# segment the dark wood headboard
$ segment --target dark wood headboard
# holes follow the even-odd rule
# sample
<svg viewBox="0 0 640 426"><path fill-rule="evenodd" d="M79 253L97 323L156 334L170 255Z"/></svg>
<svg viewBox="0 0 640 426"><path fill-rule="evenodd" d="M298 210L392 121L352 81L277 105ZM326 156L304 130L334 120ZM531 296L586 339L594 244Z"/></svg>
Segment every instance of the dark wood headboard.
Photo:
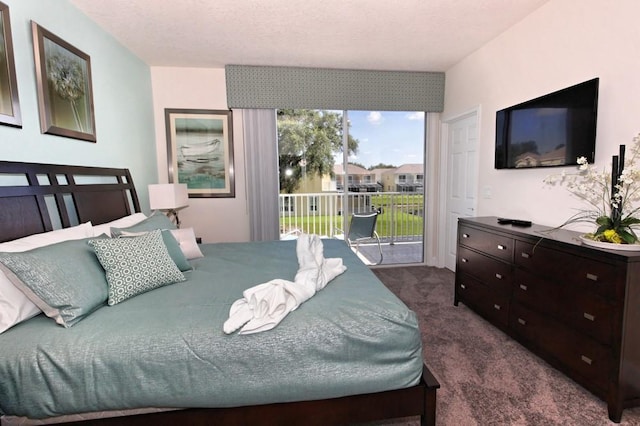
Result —
<svg viewBox="0 0 640 426"><path fill-rule="evenodd" d="M0 243L25 236L72 226L89 221L95 224L100 224L140 211L140 206L135 187L128 169L93 167L0 161Z"/></svg>

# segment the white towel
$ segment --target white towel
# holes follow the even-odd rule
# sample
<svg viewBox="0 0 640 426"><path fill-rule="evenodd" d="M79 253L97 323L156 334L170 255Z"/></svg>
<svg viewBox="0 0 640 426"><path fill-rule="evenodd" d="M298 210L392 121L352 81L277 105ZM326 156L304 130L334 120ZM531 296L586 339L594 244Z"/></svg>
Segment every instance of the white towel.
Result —
<svg viewBox="0 0 640 426"><path fill-rule="evenodd" d="M232 333L241 327L239 334L250 334L272 329L280 323L284 317L314 295L318 291L322 289L334 278L347 270L340 258L325 259L323 253L323 243L317 235L301 234L297 241L296 251L299 267L293 282L282 279L277 279L249 288L243 292L243 297L233 303L230 309L229 318L223 325L223 329L226 334Z"/></svg>

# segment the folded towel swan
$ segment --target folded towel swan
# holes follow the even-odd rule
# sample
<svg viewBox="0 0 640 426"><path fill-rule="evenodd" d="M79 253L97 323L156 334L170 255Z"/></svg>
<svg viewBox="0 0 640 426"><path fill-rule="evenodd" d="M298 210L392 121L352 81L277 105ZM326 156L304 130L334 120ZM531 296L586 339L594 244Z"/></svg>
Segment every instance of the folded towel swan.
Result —
<svg viewBox="0 0 640 426"><path fill-rule="evenodd" d="M318 291L322 289L333 279L344 272L346 268L340 258L324 258L322 241L317 235L301 234L297 241L296 251L299 267L293 282L282 279L275 279L268 282L251 287L243 292L243 298L237 300L231 306L228 320L223 324L223 330L227 335L241 328L238 334L250 334L270 330L279 324L285 316L310 298Z"/></svg>

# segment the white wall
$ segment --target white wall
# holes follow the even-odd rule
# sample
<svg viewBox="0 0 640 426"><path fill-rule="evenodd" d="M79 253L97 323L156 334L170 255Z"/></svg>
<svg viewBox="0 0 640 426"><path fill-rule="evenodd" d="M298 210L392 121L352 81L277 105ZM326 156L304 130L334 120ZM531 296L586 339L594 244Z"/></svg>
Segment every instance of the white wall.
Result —
<svg viewBox="0 0 640 426"><path fill-rule="evenodd" d="M16 66L17 82L23 125L21 129L0 125L0 160L130 168L144 210L148 208L147 185L156 181L157 171L155 162L147 160L155 155L155 139L153 121L151 82L149 67L65 0L52 1L30 0L2 0L9 6ZM37 99L35 67L31 29L32 20L90 56L93 85L97 144L58 136L41 134Z"/></svg>
<svg viewBox="0 0 640 426"><path fill-rule="evenodd" d="M223 69L177 68L167 67L151 67L151 75L154 99L153 104L154 109L158 174L158 183L168 183L167 148L164 109L168 108L227 110L225 73ZM235 178L235 198L189 198L189 207L180 211L181 227L193 227L197 235L205 242L240 242L249 240L249 220L246 197L244 147L242 123L242 110L233 111L233 134Z"/></svg>
<svg viewBox="0 0 640 426"><path fill-rule="evenodd" d="M640 33L636 19L640 14L640 3L636 0L618 0L611 2L596 0L552 0L531 15L450 69L446 75L445 109L443 121L481 105L478 201L478 216L492 215L528 219L538 223L554 226L560 224L585 204L572 197L565 189L545 186L542 180L549 174L574 168L557 168L517 170L494 170L495 112L511 105L596 77L600 78L596 163L599 168L609 170L612 155L617 154L619 144L629 144L640 128ZM491 198L483 198L484 189L491 189Z"/></svg>

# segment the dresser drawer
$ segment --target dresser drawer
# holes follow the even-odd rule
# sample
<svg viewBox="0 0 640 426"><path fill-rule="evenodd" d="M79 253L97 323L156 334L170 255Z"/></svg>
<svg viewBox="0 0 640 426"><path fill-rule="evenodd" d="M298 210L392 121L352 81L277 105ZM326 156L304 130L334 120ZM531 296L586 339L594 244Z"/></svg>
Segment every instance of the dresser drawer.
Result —
<svg viewBox="0 0 640 426"><path fill-rule="evenodd" d="M594 292L608 299L615 299L616 283L619 279L619 268L612 264L601 262L569 253L534 245L526 242L516 241L515 248L515 264L532 272L568 286L573 286L573 291L585 293Z"/></svg>
<svg viewBox="0 0 640 426"><path fill-rule="evenodd" d="M493 291L487 286L475 278L464 273L456 274L456 288L457 300L461 301L497 326L502 327L506 329L508 325L509 305L509 297L508 295Z"/></svg>
<svg viewBox="0 0 640 426"><path fill-rule="evenodd" d="M575 291L574 285L558 281L548 280L525 270L518 269L514 272L513 289L513 300L528 307L535 311L545 313L574 328L579 332L584 333L604 344L610 344L612 340L613 326L613 305L607 300L592 292L579 292Z"/></svg>
<svg viewBox="0 0 640 426"><path fill-rule="evenodd" d="M515 302L511 307L511 313L509 326L516 335L522 337L537 349L541 349L547 356L551 356L560 362L568 369L581 376L602 391L607 389L610 366L611 350L607 347L586 336L576 333L573 329L566 327L561 323L550 318L542 316Z"/></svg>
<svg viewBox="0 0 640 426"><path fill-rule="evenodd" d="M573 292L569 292L564 295L564 306L563 315L568 325L592 337L602 343L608 345L612 343L613 329L614 306L607 300L601 297L593 297L592 295Z"/></svg>
<svg viewBox="0 0 640 426"><path fill-rule="evenodd" d="M533 274L525 270L517 268L514 272L513 288L512 292L514 301L527 306L537 311L553 315L557 315L561 310L561 284Z"/></svg>
<svg viewBox="0 0 640 426"><path fill-rule="evenodd" d="M458 250L456 268L465 274L473 276L495 291L507 294L511 292L512 274L512 265L473 251L459 245Z"/></svg>
<svg viewBox="0 0 640 426"><path fill-rule="evenodd" d="M486 253L486 254L509 262L513 261L514 240L511 238L484 231L473 228L468 226L460 225L458 233L458 243L461 245Z"/></svg>

